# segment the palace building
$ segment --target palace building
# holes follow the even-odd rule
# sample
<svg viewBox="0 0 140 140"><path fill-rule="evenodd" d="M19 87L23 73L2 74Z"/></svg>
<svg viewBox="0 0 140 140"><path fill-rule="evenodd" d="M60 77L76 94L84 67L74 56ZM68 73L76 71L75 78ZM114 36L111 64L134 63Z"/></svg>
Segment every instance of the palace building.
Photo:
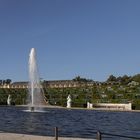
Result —
<svg viewBox="0 0 140 140"><path fill-rule="evenodd" d="M70 80L55 80L57 81L53 80L55 81L44 81L42 82L42 86L46 88L48 87L49 88L65 88L80 87L89 86L98 85L99 83L91 81L92 82L82 82ZM0 88L24 88L22 89L27 88L29 87L29 82L27 81L25 82L14 82L10 84L8 84L0 85Z"/></svg>

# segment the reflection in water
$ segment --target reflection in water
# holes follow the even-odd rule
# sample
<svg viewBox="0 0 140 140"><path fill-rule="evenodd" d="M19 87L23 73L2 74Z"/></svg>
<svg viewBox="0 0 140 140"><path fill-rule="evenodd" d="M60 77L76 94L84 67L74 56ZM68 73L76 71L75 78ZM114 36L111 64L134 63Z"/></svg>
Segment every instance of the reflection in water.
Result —
<svg viewBox="0 0 140 140"><path fill-rule="evenodd" d="M24 128L28 131L31 132L35 131L37 127L37 122L35 121L39 119L37 115L34 113L30 113L29 115L28 113L28 118L25 118L24 122L23 123Z"/></svg>

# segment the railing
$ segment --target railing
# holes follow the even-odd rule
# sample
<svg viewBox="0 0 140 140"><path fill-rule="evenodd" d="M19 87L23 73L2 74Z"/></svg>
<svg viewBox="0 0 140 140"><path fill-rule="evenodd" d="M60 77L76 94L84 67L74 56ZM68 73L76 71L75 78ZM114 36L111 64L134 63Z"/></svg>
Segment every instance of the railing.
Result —
<svg viewBox="0 0 140 140"><path fill-rule="evenodd" d="M85 140L86 139L92 140L90 139L97 140L105 140L103 139L109 140L107 139L113 140L115 139L120 140L120 139L124 140L128 139L126 140L140 140L140 137L131 136L121 135L108 133L97 131L92 131L92 133L93 135L87 138L85 136ZM59 140L60 136L61 138L61 140L63 140L64 135L62 136L61 132L63 131L61 127L60 129L57 127L53 127L55 128L49 127L47 128L46 128L50 133L51 131L51 135L45 134L42 136L51 136L53 140ZM74 140L74 137L76 138L80 138L80 136L75 136L69 135L68 137L66 134L67 140L69 137L73 137ZM14 131L5 131L10 133L14 133L16 132ZM34 133L29 133L32 135L36 135L34 134L39 135L35 133ZM18 131L15 133L20 134L22 132L18 132ZM30 134L26 132L24 133L21 134ZM0 132L5 132L4 130ZM84 139L83 137L82 139Z"/></svg>
<svg viewBox="0 0 140 140"><path fill-rule="evenodd" d="M55 127L55 140L58 140L58 127Z"/></svg>
<svg viewBox="0 0 140 140"><path fill-rule="evenodd" d="M140 136L139 138L137 137L130 136L120 135L107 133L102 133L99 131L97 131L97 135L96 136L97 140L102 140L102 136L104 135L116 137L123 138L131 139L136 140L138 140L136 139L140 140Z"/></svg>
<svg viewBox="0 0 140 140"><path fill-rule="evenodd" d="M140 137L127 136L123 135L114 134L106 133L102 133L99 131L95 132L92 133L96 134L96 140L103 140L102 136L108 136L117 137L119 139L120 138L124 138L136 140L140 140ZM55 140L58 140L59 136L58 130L59 131L58 127L55 127Z"/></svg>

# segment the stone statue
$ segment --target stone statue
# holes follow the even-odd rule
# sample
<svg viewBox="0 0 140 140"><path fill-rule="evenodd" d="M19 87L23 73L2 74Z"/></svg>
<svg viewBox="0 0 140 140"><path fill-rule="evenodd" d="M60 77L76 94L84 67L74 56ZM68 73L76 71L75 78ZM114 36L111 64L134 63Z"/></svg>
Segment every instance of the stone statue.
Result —
<svg viewBox="0 0 140 140"><path fill-rule="evenodd" d="M69 94L67 98L67 108L71 108L71 104L72 100L71 99L71 95Z"/></svg>
<svg viewBox="0 0 140 140"><path fill-rule="evenodd" d="M7 105L11 105L11 95L9 93L7 100Z"/></svg>

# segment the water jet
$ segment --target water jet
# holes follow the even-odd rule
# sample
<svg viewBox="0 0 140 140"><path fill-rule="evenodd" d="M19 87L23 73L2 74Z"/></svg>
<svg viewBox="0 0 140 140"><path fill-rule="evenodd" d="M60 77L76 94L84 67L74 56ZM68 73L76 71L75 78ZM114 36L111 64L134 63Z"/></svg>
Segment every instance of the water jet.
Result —
<svg viewBox="0 0 140 140"><path fill-rule="evenodd" d="M28 91L29 89L28 100L29 110L33 112L39 109L43 109L41 107L42 105L46 105L46 101L45 100L42 86L40 80L38 69L36 56L36 52L34 48L32 48L29 55L29 86Z"/></svg>

